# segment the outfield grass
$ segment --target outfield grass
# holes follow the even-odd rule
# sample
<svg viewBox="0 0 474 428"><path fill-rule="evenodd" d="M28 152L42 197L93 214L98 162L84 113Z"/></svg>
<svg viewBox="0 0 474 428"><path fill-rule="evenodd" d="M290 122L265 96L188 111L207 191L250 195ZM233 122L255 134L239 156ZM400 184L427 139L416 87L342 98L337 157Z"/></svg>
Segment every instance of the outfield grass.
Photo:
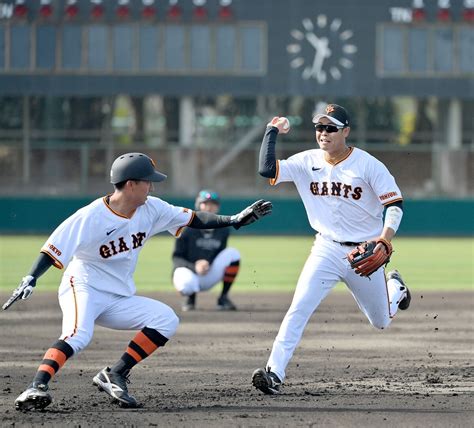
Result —
<svg viewBox="0 0 474 428"><path fill-rule="evenodd" d="M400 270L412 290L472 290L474 281L473 266L474 240L469 238L395 238L394 243L394 252L389 268L396 268ZM228 244L239 249L242 255L242 265L235 291L292 291L312 244L312 237L262 237L238 236L234 233ZM174 291L171 282L171 254L175 238L163 235L151 239L141 252L135 277L138 291ZM12 290L29 270L47 236L0 236L0 291L5 292ZM52 268L39 280L39 289L56 291L62 271Z"/></svg>

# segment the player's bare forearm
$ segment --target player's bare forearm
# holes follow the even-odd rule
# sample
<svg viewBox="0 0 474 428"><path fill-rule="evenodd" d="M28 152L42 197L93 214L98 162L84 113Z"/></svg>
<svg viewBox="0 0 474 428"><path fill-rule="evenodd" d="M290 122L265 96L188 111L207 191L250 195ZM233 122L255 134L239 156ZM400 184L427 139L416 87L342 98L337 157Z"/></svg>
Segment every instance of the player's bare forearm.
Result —
<svg viewBox="0 0 474 428"><path fill-rule="evenodd" d="M380 238L382 238L390 242L391 242L394 236L395 236L395 232L392 228L388 227L384 227L384 228L380 236Z"/></svg>
<svg viewBox="0 0 474 428"><path fill-rule="evenodd" d="M395 232L392 228L388 227L384 227L382 232L379 238L377 239L387 241L390 243L395 235ZM384 242L378 242L375 248L374 249L374 253L378 252L380 250L385 247L383 243Z"/></svg>

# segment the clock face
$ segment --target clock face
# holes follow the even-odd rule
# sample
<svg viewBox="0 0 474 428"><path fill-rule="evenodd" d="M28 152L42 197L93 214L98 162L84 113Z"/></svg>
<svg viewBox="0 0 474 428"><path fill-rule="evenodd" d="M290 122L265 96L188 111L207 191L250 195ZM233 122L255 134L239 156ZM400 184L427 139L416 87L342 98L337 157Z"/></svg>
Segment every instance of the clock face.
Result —
<svg viewBox="0 0 474 428"><path fill-rule="evenodd" d="M354 34L351 30L343 28L341 19L335 18L330 23L326 15L318 15L314 22L309 18L303 19L301 28L293 29L290 33L292 39L291 43L287 45L287 51L290 56L290 66L294 69L300 69L302 78L306 80L310 79L314 79L320 84L326 83L329 79L340 80L345 72L353 67L354 54L357 52L357 47L350 41Z"/></svg>

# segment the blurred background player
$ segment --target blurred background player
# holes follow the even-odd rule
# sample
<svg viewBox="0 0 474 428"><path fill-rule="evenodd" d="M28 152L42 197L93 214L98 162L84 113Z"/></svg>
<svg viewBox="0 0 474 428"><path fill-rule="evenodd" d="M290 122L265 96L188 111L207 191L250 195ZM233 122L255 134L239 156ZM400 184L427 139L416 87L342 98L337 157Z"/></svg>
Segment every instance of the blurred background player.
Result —
<svg viewBox="0 0 474 428"><path fill-rule="evenodd" d="M182 306L183 311L194 310L196 305L196 296L198 292L209 290L222 280L223 282L222 292L217 300L217 310L237 310L235 306L228 296L229 291L239 271L240 259L240 252L234 248L227 248L227 241L230 233L229 229L191 229L187 228L176 241L173 256L174 271L173 276L173 283L176 289L186 298ZM198 193L195 203L195 210L217 214L220 207L220 199L218 194L211 190L205 189Z"/></svg>

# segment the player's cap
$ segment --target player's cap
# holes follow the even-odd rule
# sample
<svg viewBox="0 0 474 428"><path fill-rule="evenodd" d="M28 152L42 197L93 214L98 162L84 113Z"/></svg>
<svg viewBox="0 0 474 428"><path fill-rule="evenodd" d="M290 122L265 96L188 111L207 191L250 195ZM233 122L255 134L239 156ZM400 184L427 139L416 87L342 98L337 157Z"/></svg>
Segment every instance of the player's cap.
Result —
<svg viewBox="0 0 474 428"><path fill-rule="evenodd" d="M127 153L120 156L113 162L110 173L110 183L115 184L128 180L139 180L156 182L160 182L165 180L168 177L155 169L156 166L153 160L147 155L140 153Z"/></svg>
<svg viewBox="0 0 474 428"><path fill-rule="evenodd" d="M346 127L350 126L350 119L348 113L345 108L336 104L328 104L326 107L324 112L320 112L316 113L312 120L313 123L318 123L321 118L324 117L328 119L336 125Z"/></svg>
<svg viewBox="0 0 474 428"><path fill-rule="evenodd" d="M220 198L217 192L207 189L202 189L198 194L195 201L195 209L198 210L200 209L200 204L204 202L208 202L208 201L216 203L218 205L220 205Z"/></svg>

